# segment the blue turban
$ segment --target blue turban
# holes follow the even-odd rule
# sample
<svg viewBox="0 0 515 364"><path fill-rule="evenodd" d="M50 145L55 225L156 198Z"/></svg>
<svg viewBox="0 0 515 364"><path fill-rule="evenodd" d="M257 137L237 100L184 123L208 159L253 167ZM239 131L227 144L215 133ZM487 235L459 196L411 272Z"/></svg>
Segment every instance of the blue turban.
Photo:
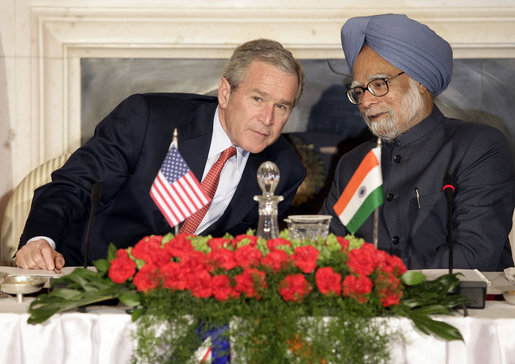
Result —
<svg viewBox="0 0 515 364"><path fill-rule="evenodd" d="M452 49L448 43L427 26L411 19L403 14L384 14L382 15L350 18L343 26L341 32L341 38L346 60L352 73L354 63L360 51L365 44L369 46L380 56L394 66L408 74L409 76L425 86L435 96L444 91L450 82L453 62Z"/></svg>

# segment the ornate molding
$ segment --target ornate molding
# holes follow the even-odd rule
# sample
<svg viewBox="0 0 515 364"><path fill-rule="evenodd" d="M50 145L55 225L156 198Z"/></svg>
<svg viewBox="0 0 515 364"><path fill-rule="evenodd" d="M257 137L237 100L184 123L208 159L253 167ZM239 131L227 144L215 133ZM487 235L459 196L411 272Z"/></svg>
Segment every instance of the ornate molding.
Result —
<svg viewBox="0 0 515 364"><path fill-rule="evenodd" d="M197 1L194 8L188 0L119 1L115 0L94 1L62 0L4 0L12 11L12 18L2 17L2 34L15 34L15 39L1 38L5 48L14 50L11 55L7 50L3 57L13 57L16 62L6 62L6 74L14 72L15 76L9 78L8 90L15 95L9 98L9 107L13 112L9 123L18 136L12 141L13 185L36 165L55 156L76 149L80 140L80 59L84 57L222 58L229 56L236 45L253 38L266 37L277 39L301 58L343 58L339 37L340 27L348 17L387 12L403 12L431 26L452 44L456 58L515 58L515 40L512 33L515 28L515 4L510 1L448 0L392 1L386 6L380 1L372 1L356 6L354 2L330 0L304 0L262 1L257 4L253 1L241 0L236 8L235 2L227 0Z"/></svg>

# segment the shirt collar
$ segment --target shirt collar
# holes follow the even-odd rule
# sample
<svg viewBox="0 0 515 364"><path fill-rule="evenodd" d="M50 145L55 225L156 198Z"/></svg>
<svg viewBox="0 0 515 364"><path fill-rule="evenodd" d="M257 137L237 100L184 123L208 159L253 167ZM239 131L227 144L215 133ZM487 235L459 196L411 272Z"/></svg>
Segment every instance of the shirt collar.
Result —
<svg viewBox="0 0 515 364"><path fill-rule="evenodd" d="M406 131L391 142L389 144L400 146L405 146L422 138L436 128L440 124L444 117L443 115L436 105L434 105L431 113L427 117L417 124Z"/></svg>
<svg viewBox="0 0 515 364"><path fill-rule="evenodd" d="M221 125L219 114L219 106L217 106L213 122L213 131L210 148L208 156L208 159L214 156L221 154L221 152L230 147L233 146L229 138ZM246 157L249 152L246 151L240 147L236 147L237 151L237 158Z"/></svg>

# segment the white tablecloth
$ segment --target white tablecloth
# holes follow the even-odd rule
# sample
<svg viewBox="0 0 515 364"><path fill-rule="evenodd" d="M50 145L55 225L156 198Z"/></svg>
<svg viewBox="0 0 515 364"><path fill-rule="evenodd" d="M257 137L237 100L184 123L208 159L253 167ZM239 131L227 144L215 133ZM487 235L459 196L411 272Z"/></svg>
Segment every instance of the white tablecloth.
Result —
<svg viewBox="0 0 515 364"><path fill-rule="evenodd" d="M28 314L27 309L31 299L25 299L23 303L17 303L15 298L0 299L0 363L10 364L23 363L29 364L48 363L58 364L63 363L77 364L86 363L129 363L132 351L131 331L133 327L130 315L126 314L123 309L112 307L95 307L87 313L72 312L53 316L46 323L34 325L27 324Z"/></svg>
<svg viewBox="0 0 515 364"><path fill-rule="evenodd" d="M31 325L27 324L27 310L31 299L27 298L19 304L14 297L0 299L0 363L12 364L23 363L31 364L90 363L129 363L133 346L131 335L134 326L129 315L121 308L104 306L89 308L87 313L72 312L53 316L45 324ZM464 342L446 342L420 333L414 329L410 320L399 318L388 319L393 327L401 327L408 342L392 347L392 363L435 364L443 363L454 364L515 364L515 306L502 301L487 301L485 309L470 309L468 318L459 315L437 317L458 328L464 337ZM492 273L485 275L495 284L489 289L491 293L498 293L497 289L510 284L501 278L501 273Z"/></svg>

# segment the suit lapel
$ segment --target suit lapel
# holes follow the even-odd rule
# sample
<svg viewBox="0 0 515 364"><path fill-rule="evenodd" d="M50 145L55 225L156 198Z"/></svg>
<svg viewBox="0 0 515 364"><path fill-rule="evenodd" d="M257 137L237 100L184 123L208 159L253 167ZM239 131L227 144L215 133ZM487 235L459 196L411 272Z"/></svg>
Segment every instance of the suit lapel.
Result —
<svg viewBox="0 0 515 364"><path fill-rule="evenodd" d="M213 128L213 122L214 114L217 105L201 105L198 111L190 121L186 123L178 129L178 143L179 151L198 180L201 181L209 151Z"/></svg>

